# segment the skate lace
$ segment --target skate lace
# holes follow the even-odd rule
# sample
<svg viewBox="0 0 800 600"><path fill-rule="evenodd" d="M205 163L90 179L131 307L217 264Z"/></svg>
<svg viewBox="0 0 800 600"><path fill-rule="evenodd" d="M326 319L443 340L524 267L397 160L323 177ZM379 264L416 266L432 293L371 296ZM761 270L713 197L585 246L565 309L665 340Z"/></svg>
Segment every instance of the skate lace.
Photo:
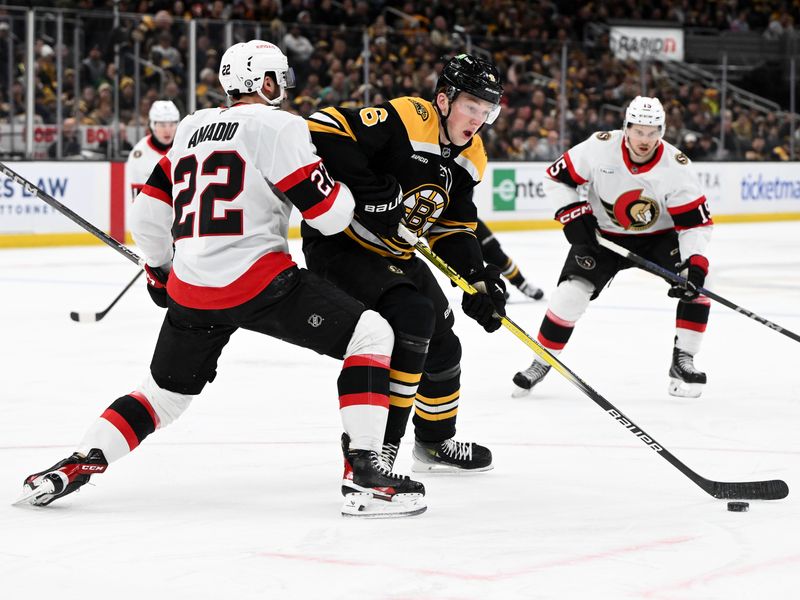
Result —
<svg viewBox="0 0 800 600"><path fill-rule="evenodd" d="M458 460L472 460L472 443L468 442L458 442L451 438L442 443L442 450L450 456L455 458Z"/></svg>
<svg viewBox="0 0 800 600"><path fill-rule="evenodd" d="M409 478L406 476L397 474L393 472L385 465L381 455L375 452L371 452L371 458L372 464L376 470L386 477L398 480L404 480Z"/></svg>
<svg viewBox="0 0 800 600"><path fill-rule="evenodd" d="M535 382L545 376L551 367L541 363L535 360L528 368L523 371L523 374L530 379Z"/></svg>
<svg viewBox="0 0 800 600"><path fill-rule="evenodd" d="M399 449L399 445L391 443L384 443L380 454L380 458L386 468L391 469L397 456Z"/></svg>
<svg viewBox="0 0 800 600"><path fill-rule="evenodd" d="M679 368L685 372L695 374L701 373L696 368L693 363L693 356L683 351L678 350L677 355L677 361Z"/></svg>

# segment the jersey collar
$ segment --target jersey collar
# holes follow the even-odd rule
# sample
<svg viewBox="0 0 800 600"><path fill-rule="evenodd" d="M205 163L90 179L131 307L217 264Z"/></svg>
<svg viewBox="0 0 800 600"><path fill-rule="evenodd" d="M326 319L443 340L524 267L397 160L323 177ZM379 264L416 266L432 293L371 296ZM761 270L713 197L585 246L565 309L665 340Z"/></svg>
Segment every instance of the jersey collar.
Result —
<svg viewBox="0 0 800 600"><path fill-rule="evenodd" d="M623 132L621 144L621 149L623 160L630 173L635 174L640 174L648 172L658 163L663 154L664 148L663 142L660 142L652 158L644 163L636 163L631 159L629 150L625 143L625 137Z"/></svg>
<svg viewBox="0 0 800 600"><path fill-rule="evenodd" d="M162 155L165 155L167 151L171 148L171 144L167 145L160 143L153 134L150 134L147 139L148 145L155 151Z"/></svg>

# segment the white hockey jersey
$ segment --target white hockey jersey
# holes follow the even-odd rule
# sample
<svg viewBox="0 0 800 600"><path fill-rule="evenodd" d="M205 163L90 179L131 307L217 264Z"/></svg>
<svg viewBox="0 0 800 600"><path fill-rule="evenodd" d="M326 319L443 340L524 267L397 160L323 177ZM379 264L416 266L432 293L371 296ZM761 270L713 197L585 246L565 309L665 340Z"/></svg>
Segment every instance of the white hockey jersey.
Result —
<svg viewBox="0 0 800 600"><path fill-rule="evenodd" d="M126 162L126 176L133 200L143 187L158 162L166 154L167 149L162 150L155 145L150 134L141 139L133 148L130 153Z"/></svg>
<svg viewBox="0 0 800 600"><path fill-rule="evenodd" d="M707 203L689 159L679 149L665 141L661 142L651 160L643 164L633 163L625 144L623 131L618 130L609 132L598 132L566 152L547 169L544 190L553 202L557 210L583 200L589 203L602 233L614 235L646 235L674 229L678 232L681 256L686 257L696 254L703 254L708 241L713 223Z"/></svg>
<svg viewBox="0 0 800 600"><path fill-rule="evenodd" d="M233 307L249 300L263 290L276 275L295 264L288 253L287 237L289 216L293 205L299 209L305 221L326 235L341 232L352 220L354 200L347 187L331 179L313 148L308 130L303 118L260 104L238 104L231 107L200 110L184 118L179 124L172 148L158 163L133 205L131 227L133 237L151 267L173 263L167 287L170 297L181 305L201 309L217 309Z"/></svg>

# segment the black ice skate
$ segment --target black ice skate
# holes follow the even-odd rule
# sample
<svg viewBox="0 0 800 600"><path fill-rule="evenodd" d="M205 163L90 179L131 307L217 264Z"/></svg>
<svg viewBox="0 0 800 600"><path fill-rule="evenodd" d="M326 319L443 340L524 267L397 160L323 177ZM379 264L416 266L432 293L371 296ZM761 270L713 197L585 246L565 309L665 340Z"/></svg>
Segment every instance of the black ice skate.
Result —
<svg viewBox="0 0 800 600"><path fill-rule="evenodd" d="M491 451L487 448L478 444L469 442L458 442L451 438L442 442L427 443L416 439L413 451L413 459L412 471L419 472L452 473L477 472L487 471L493 468Z"/></svg>
<svg viewBox="0 0 800 600"><path fill-rule="evenodd" d="M39 506L45 506L58 499L77 490L89 481L92 475L104 472L108 468L108 463L101 450L92 448L86 457L76 452L69 457L61 461L49 469L28 476L24 481L22 495L14 504L28 503Z"/></svg>
<svg viewBox="0 0 800 600"><path fill-rule="evenodd" d="M534 300L541 300L544 296L544 291L532 284L526 280L516 287L526 296Z"/></svg>
<svg viewBox="0 0 800 600"><path fill-rule="evenodd" d="M706 373L700 371L695 368L693 361L693 356L682 350L676 347L673 350L672 363L669 372L670 380L668 389L669 395L680 397L696 398L701 395L703 386L707 383Z"/></svg>
<svg viewBox="0 0 800 600"><path fill-rule="evenodd" d="M424 485L407 477L395 474L385 467L380 456L375 451L350 449L348 435L343 433L342 440L345 468L341 490L345 498L342 514L349 517L374 518L382 518L412 516L423 513L426 509Z"/></svg>
<svg viewBox="0 0 800 600"><path fill-rule="evenodd" d="M533 387L539 383L551 369L551 366L534 360L531 365L526 369L515 374L513 381L516 387L512 393L512 397L523 397L530 393Z"/></svg>

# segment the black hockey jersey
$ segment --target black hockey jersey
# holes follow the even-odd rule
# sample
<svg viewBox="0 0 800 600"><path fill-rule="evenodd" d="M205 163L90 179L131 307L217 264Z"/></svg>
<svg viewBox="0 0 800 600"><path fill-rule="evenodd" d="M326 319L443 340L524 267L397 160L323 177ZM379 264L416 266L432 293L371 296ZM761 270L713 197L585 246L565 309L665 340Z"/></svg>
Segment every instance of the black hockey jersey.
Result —
<svg viewBox="0 0 800 600"><path fill-rule="evenodd" d="M356 201L356 216L344 233L364 247L383 256L407 259L413 255L413 249L394 247L369 231L358 221L359 187L372 185L377 174L386 173L393 175L402 187L405 207L404 225L418 236L426 236L432 247L440 239L462 233L466 244L455 261L465 272L480 267L480 248L474 234L477 224L477 211L473 201L473 190L483 176L488 160L480 137L476 135L463 147L439 144L439 115L429 101L414 97L401 97L379 105L359 109L327 108L312 114L307 121L317 153L322 157L332 177L350 187ZM313 237L317 233L303 224L303 237Z"/></svg>

